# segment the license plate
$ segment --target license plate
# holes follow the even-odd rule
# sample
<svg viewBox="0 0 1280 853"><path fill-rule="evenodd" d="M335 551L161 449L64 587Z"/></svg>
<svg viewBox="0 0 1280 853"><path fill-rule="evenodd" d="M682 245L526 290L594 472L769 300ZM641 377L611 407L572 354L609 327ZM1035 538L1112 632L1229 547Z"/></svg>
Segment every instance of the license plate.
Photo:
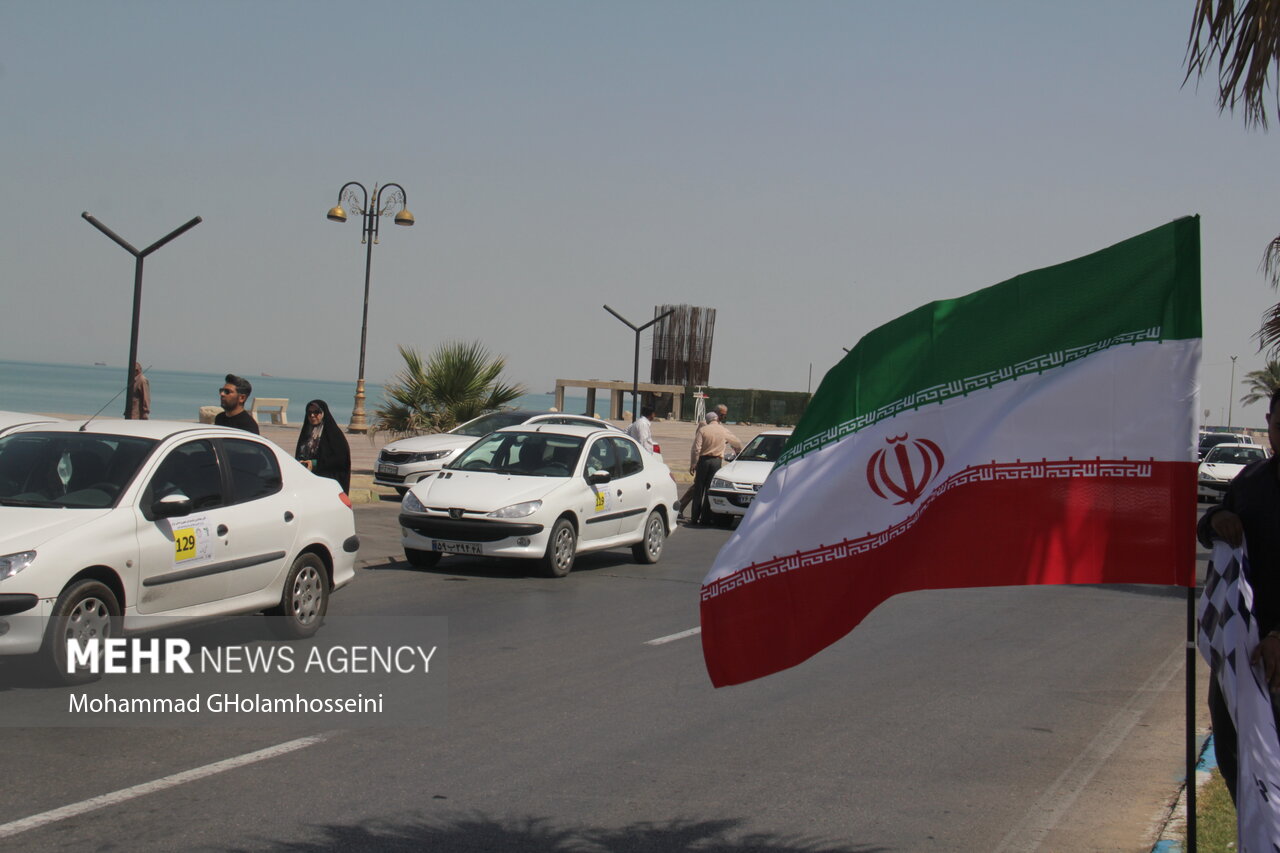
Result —
<svg viewBox="0 0 1280 853"><path fill-rule="evenodd" d="M750 504L754 498L754 495L744 495L740 498L743 506Z"/></svg>
<svg viewBox="0 0 1280 853"><path fill-rule="evenodd" d="M460 542L432 540L432 546L434 551L458 554L483 555L482 547L477 543Z"/></svg>
<svg viewBox="0 0 1280 853"><path fill-rule="evenodd" d="M380 463L376 465L377 473L382 474L394 474L398 473L398 466L391 464Z"/></svg>

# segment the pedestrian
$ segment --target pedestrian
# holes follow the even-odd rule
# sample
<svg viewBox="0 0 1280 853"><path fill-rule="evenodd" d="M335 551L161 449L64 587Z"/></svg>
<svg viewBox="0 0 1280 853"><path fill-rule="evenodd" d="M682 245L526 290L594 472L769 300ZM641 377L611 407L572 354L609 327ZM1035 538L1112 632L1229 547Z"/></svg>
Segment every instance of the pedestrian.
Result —
<svg viewBox="0 0 1280 853"><path fill-rule="evenodd" d="M227 374L223 385L219 390L219 399L223 412L216 415L214 421L215 425L233 427L256 434L260 433L259 426L254 415L245 409L245 403L252 393L252 387L249 381L234 374Z"/></svg>
<svg viewBox="0 0 1280 853"><path fill-rule="evenodd" d="M689 471L695 478L688 505L689 521L694 524L700 524L708 520L709 511L706 495L711 481L723 463L726 448L731 447L736 451L742 450L742 443L720 421L715 411L706 413L704 426L697 431L691 451L691 463Z"/></svg>
<svg viewBox="0 0 1280 853"><path fill-rule="evenodd" d="M655 410L653 406L642 406L639 418L627 428L627 433L637 441L646 451L653 452L653 445L651 423Z"/></svg>
<svg viewBox="0 0 1280 853"><path fill-rule="evenodd" d="M301 429L296 446L295 458L316 475L337 481L345 493L350 491L351 458L349 444L325 401L316 399L307 403L305 410L305 422Z"/></svg>
<svg viewBox="0 0 1280 853"><path fill-rule="evenodd" d="M1197 533L1200 544L1210 549L1214 539L1220 539L1235 548L1246 541L1250 566L1249 578L1254 594L1253 607L1261 643L1253 653L1254 661L1261 659L1273 698L1273 715L1280 688L1280 526L1275 523L1280 514L1280 434L1280 394L1280 389L1272 394L1266 419L1272 456L1245 466L1229 485L1220 505L1210 508L1199 521ZM1214 738L1214 749L1223 778L1235 803L1237 793L1238 753L1237 733L1217 679L1210 677L1208 702Z"/></svg>
<svg viewBox="0 0 1280 853"><path fill-rule="evenodd" d="M126 419L148 419L150 410L150 398L149 381L144 374L141 363L135 362L133 368L133 374L130 386L126 415Z"/></svg>

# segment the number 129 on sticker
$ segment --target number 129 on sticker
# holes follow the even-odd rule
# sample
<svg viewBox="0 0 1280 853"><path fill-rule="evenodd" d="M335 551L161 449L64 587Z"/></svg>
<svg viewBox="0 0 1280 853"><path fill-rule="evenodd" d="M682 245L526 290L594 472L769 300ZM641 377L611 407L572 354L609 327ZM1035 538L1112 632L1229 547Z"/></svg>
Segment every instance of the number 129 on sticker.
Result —
<svg viewBox="0 0 1280 853"><path fill-rule="evenodd" d="M174 531L175 555L175 562L180 562L195 557L197 553L197 540L195 528L186 528Z"/></svg>

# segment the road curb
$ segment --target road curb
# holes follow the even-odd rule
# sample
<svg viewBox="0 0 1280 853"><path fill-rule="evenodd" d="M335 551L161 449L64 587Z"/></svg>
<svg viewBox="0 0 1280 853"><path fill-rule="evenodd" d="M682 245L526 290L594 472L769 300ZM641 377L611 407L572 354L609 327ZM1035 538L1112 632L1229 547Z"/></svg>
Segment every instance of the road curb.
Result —
<svg viewBox="0 0 1280 853"><path fill-rule="evenodd" d="M1186 801L1186 781L1184 777L1178 790L1178 794L1167 815L1157 841L1151 849L1151 853L1182 853L1184 848L1181 840L1186 831L1187 822ZM1197 734L1200 741L1195 777L1197 793L1201 792L1210 779L1212 771L1217 767L1216 754L1213 747L1213 739L1211 730L1205 730Z"/></svg>

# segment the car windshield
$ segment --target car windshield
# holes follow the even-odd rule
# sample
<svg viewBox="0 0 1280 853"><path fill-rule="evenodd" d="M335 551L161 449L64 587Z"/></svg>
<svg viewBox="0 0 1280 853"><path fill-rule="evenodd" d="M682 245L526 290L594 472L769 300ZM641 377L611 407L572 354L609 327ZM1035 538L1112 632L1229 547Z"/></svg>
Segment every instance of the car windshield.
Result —
<svg viewBox="0 0 1280 853"><path fill-rule="evenodd" d="M1211 448L1217 445L1227 443L1251 443L1251 441L1240 436L1232 434L1209 434L1202 437L1199 442L1199 449L1202 454L1206 452Z"/></svg>
<svg viewBox="0 0 1280 853"><path fill-rule="evenodd" d="M453 434L474 437L481 437L502 428L523 423L532 415L526 411L499 411L483 415L459 426L449 432Z"/></svg>
<svg viewBox="0 0 1280 853"><path fill-rule="evenodd" d="M584 443L581 437L534 432L504 432L491 434L471 447L448 468L458 470L479 471L523 476L570 477L575 469Z"/></svg>
<svg viewBox="0 0 1280 853"><path fill-rule="evenodd" d="M0 438L0 505L77 508L104 508L112 506L156 444L154 440L134 437L56 432L19 432Z"/></svg>
<svg viewBox="0 0 1280 853"><path fill-rule="evenodd" d="M1261 447L1241 447L1219 446L1212 449L1205 458L1205 463L1246 465L1263 458L1264 454Z"/></svg>
<svg viewBox="0 0 1280 853"><path fill-rule="evenodd" d="M778 434L761 434L752 439L735 459L735 461L751 461L774 462L779 458L790 436Z"/></svg>

